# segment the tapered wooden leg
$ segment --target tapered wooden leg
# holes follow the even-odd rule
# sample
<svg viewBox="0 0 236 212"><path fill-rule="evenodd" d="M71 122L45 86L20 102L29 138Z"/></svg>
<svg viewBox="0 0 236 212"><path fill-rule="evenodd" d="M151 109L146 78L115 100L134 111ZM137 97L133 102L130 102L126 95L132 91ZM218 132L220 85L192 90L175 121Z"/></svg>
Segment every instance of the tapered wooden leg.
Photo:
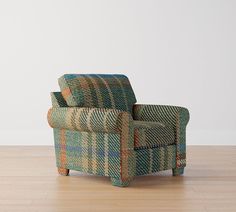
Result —
<svg viewBox="0 0 236 212"><path fill-rule="evenodd" d="M69 169L63 168L58 167L58 172L60 175L67 176L69 175Z"/></svg>
<svg viewBox="0 0 236 212"><path fill-rule="evenodd" d="M172 171L173 176L179 176L183 174L184 174L184 167L179 167L181 168L173 168Z"/></svg>

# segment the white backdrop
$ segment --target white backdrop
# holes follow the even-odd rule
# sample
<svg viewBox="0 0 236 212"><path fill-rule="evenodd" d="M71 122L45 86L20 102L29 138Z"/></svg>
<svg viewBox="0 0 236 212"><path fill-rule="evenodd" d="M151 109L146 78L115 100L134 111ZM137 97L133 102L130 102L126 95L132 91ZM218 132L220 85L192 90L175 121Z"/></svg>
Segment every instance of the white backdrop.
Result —
<svg viewBox="0 0 236 212"><path fill-rule="evenodd" d="M122 73L128 75L135 91L139 103L168 104L186 106L190 110L191 118L188 128L188 144L236 144L236 58L236 1L230 0L123 0L63 0L0 0L0 89L1 93L0 120L0 145L38 145L53 144L52 130L48 126L46 119L47 110L51 106L49 92L58 90L57 78L64 73Z"/></svg>

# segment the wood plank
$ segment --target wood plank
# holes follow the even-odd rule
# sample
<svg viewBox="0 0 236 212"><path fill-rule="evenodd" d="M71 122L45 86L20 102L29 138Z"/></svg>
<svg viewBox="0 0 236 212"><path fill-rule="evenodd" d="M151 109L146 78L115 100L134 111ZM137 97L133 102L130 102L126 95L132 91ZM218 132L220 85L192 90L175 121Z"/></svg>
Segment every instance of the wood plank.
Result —
<svg viewBox="0 0 236 212"><path fill-rule="evenodd" d="M58 176L55 164L54 148L50 146L0 146L0 211L59 211L159 211L205 211L209 212L216 211L236 211L236 146L189 146L187 149L188 164L184 176L176 177L172 177L171 171L160 172L152 175L136 177L129 188L121 188L112 186L109 177L94 176L72 171L70 177Z"/></svg>

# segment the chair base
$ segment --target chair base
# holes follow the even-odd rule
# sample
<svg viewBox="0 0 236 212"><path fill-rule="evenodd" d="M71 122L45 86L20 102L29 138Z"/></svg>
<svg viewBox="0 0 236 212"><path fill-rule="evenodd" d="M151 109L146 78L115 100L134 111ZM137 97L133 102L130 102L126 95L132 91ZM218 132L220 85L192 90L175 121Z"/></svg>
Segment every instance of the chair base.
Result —
<svg viewBox="0 0 236 212"><path fill-rule="evenodd" d="M126 181L121 181L121 179L111 178L111 181L113 186L124 187L128 187L130 183L132 180L133 179L124 180Z"/></svg>
<svg viewBox="0 0 236 212"><path fill-rule="evenodd" d="M60 175L67 176L69 175L69 169L63 168L58 167L58 172Z"/></svg>
<svg viewBox="0 0 236 212"><path fill-rule="evenodd" d="M179 176L184 174L184 167L180 167L182 168L173 168L172 171L173 176Z"/></svg>

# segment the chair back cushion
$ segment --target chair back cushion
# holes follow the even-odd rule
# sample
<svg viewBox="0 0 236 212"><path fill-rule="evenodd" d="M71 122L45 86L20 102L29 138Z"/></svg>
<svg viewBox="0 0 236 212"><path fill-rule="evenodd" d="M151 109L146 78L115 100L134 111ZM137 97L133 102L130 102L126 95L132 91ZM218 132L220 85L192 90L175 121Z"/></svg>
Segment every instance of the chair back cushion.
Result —
<svg viewBox="0 0 236 212"><path fill-rule="evenodd" d="M68 106L88 107L105 108L111 108L129 112L132 114L132 106L136 103L136 99L132 88L128 79L125 75L117 74L66 74L59 78L59 85L63 96Z"/></svg>

